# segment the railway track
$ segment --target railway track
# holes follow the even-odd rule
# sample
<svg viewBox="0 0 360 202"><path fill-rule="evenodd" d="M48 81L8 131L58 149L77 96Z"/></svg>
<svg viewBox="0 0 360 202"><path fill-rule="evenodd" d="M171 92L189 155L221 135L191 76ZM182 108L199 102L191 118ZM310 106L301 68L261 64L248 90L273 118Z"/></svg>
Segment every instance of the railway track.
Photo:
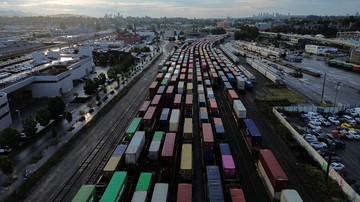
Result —
<svg viewBox="0 0 360 202"><path fill-rule="evenodd" d="M147 88L142 88L139 94L138 98L141 98L135 100L125 109L124 114L114 117L116 121L105 133L95 147L91 152L81 164L71 177L62 185L60 190L52 201L61 201L65 199L71 199L69 195L70 190L77 185L81 185L83 180L84 175L86 171L91 170L90 176L85 180L86 184L94 184L100 175L103 168L113 152L117 145L123 137L126 127L135 116L140 105L145 99L147 94ZM89 165L96 165L94 168ZM112 135L117 134L115 137Z"/></svg>

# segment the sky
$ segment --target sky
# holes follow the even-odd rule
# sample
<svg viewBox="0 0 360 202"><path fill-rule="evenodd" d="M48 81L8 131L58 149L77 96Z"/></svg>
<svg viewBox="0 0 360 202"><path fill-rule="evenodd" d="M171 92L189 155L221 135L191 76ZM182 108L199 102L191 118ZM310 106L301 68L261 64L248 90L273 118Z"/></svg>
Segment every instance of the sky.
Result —
<svg viewBox="0 0 360 202"><path fill-rule="evenodd" d="M276 13L296 15L307 15L311 14L320 15L347 15L345 14L355 15L355 13L360 11L360 0L0 0L0 10L10 10L34 13L43 15L64 14L71 14L84 15L98 17L102 17L106 14L115 14L119 13L123 16L136 16L141 17L145 16L154 17L184 17L191 18L250 17L254 14L263 13Z"/></svg>

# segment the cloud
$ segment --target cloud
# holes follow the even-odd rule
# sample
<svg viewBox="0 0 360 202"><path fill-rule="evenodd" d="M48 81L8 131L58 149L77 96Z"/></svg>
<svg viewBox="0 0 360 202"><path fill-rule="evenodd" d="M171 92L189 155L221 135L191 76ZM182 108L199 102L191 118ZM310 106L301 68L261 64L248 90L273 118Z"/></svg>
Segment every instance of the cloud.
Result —
<svg viewBox="0 0 360 202"><path fill-rule="evenodd" d="M167 16L207 18L210 17L224 17L228 16L239 17L251 16L260 12L269 12L267 13L278 12L284 14L290 12L293 14L311 14L334 15L343 15L347 13L353 14L358 11L359 5L358 0L347 0L344 2L337 0L304 0L300 1L296 0L225 0L221 1L217 0L12 0L0 1L0 10L19 10L25 12L29 12L45 14L51 14L68 13L86 15L99 17L105 14L111 14L120 13L125 16L143 16L160 17Z"/></svg>

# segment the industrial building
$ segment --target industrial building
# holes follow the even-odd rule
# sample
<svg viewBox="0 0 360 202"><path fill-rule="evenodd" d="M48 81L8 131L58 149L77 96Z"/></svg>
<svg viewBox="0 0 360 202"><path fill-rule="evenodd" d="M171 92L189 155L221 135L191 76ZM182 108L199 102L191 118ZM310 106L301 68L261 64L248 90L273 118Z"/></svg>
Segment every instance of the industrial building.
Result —
<svg viewBox="0 0 360 202"><path fill-rule="evenodd" d="M306 45L305 46L305 52L310 53L317 55L326 55L331 53L335 53L339 50L336 48L335 48L323 46L308 44Z"/></svg>

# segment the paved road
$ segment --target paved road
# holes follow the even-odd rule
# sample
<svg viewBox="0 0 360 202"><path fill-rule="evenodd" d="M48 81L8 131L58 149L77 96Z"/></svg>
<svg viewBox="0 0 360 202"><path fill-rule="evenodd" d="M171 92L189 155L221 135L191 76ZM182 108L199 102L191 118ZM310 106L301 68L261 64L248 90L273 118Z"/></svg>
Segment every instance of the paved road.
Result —
<svg viewBox="0 0 360 202"><path fill-rule="evenodd" d="M51 201L61 187L62 184L69 179L78 168L79 166L94 148L101 139L103 135L107 133L108 127L117 124L117 119L130 120L134 117L137 111L146 95L146 90L139 95L144 86L148 86L153 81L157 71L157 64L155 64L131 89L125 97L121 100L108 112L99 118L96 122L92 122L80 135L69 152L70 155L65 156L47 175L43 177L36 187L34 187L26 198L26 201ZM80 187L80 184L73 188L69 194L70 199ZM117 131L121 131L125 130L124 124L120 124L123 126L115 130ZM90 165L87 173L91 173L94 168ZM126 111L128 111L124 117L123 113ZM129 103L134 103L130 108ZM86 181L86 176L81 179ZM97 165L96 161L92 164Z"/></svg>

